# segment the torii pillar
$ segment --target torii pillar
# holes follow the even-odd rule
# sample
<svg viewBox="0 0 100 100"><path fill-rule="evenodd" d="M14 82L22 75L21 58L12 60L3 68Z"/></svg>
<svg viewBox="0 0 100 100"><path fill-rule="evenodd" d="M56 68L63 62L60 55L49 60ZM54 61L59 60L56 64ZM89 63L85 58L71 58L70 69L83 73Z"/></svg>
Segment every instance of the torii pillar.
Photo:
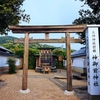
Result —
<svg viewBox="0 0 100 100"><path fill-rule="evenodd" d="M67 65L66 69L67 67L67 89L68 91L72 91L72 75L71 62L71 56L70 43L70 33L67 32L66 35L66 49L67 57L66 55Z"/></svg>
<svg viewBox="0 0 100 100"><path fill-rule="evenodd" d="M22 90L19 91L22 93L27 93L31 91L28 89L27 88L27 84L28 70L28 53L29 49L28 51L29 45L29 33L28 32L26 33L25 34L24 47L24 58L23 69L22 82Z"/></svg>
<svg viewBox="0 0 100 100"><path fill-rule="evenodd" d="M67 75L66 73L67 77L67 90L65 90L64 94L70 95L74 94L74 91L72 91L72 75L71 62L71 56L70 43L70 34L71 33L67 32L65 34L65 39L66 43L65 41L66 45L66 63L67 61L66 67Z"/></svg>
<svg viewBox="0 0 100 100"><path fill-rule="evenodd" d="M27 79L28 71L27 73L28 67L28 46L29 42L28 44L29 40L29 34L27 32L25 35L24 48L24 64L22 65L24 65L23 69L23 73L22 84L22 90L26 90L27 88Z"/></svg>

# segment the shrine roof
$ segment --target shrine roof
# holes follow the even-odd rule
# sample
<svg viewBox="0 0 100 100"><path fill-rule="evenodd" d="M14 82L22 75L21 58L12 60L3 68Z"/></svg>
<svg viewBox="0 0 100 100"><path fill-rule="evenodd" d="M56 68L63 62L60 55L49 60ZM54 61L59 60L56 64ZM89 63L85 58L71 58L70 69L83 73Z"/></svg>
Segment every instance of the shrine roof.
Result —
<svg viewBox="0 0 100 100"><path fill-rule="evenodd" d="M79 50L71 54L72 59L73 58L82 56L86 56L86 47L84 47Z"/></svg>
<svg viewBox="0 0 100 100"><path fill-rule="evenodd" d="M37 48L40 50L54 50L56 48Z"/></svg>
<svg viewBox="0 0 100 100"><path fill-rule="evenodd" d="M52 54L52 56L57 57L57 55L56 54ZM40 54L35 54L36 57L40 56Z"/></svg>

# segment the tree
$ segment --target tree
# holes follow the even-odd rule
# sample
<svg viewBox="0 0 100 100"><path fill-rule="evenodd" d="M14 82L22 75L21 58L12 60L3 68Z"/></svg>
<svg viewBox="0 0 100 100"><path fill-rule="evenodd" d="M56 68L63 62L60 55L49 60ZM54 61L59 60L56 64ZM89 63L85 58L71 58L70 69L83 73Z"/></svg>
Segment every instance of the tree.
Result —
<svg viewBox="0 0 100 100"><path fill-rule="evenodd" d="M29 49L28 62L28 68L31 69L35 69L36 65L36 56L34 56L40 52L35 48L34 49L30 48ZM15 49L15 54L21 57L22 58L23 58L24 52L24 48L20 48L22 49Z"/></svg>
<svg viewBox="0 0 100 100"><path fill-rule="evenodd" d="M58 49L54 49L53 52L53 54L57 54L55 55L60 56L63 58L65 58L66 54L66 50Z"/></svg>
<svg viewBox="0 0 100 100"><path fill-rule="evenodd" d="M39 50L35 48L33 49L32 50L30 47L29 52L28 64L28 68L31 69L35 69L36 65L36 54L39 54Z"/></svg>
<svg viewBox="0 0 100 100"><path fill-rule="evenodd" d="M25 10L22 10L21 7L23 4L24 0L0 0L0 34L7 34L7 33L9 30L8 25L18 25L19 24L21 20L27 22L29 22L30 18L30 16L26 14L24 14Z"/></svg>
<svg viewBox="0 0 100 100"><path fill-rule="evenodd" d="M80 17L74 20L73 24L100 24L100 0L80 0L78 1L84 2L84 7L85 5L88 6L88 9L84 10L85 9L81 9L79 12ZM81 40L82 38L83 40L82 44L85 44L85 33L76 33L80 36Z"/></svg>
<svg viewBox="0 0 100 100"><path fill-rule="evenodd" d="M58 69L63 68L63 61L59 61L59 57L61 57L63 60L66 56L66 50L62 50L62 48L57 49L59 48L53 50L53 54L56 54L58 58L57 60L56 58L56 64L57 68L60 68Z"/></svg>

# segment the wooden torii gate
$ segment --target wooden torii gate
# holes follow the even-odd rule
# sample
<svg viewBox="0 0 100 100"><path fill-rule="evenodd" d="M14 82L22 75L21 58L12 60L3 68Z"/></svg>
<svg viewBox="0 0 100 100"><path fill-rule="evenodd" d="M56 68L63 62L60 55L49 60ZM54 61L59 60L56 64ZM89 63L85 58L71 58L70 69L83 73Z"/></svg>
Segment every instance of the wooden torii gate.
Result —
<svg viewBox="0 0 100 100"><path fill-rule="evenodd" d="M9 26L9 29L12 30L13 33L23 33L25 34L25 38L24 39L16 40L15 41L15 42L20 43L24 43L24 58L23 71L22 84L22 88L23 92L25 90L27 90L27 84L28 68L28 50L29 46L28 48L29 43L66 43L66 60L67 64L66 67L67 75L66 73L67 77L67 91L70 91L68 92L72 91L72 76L71 61L70 45L70 43L74 42L73 43L81 42L81 39L78 39L70 38L70 33L81 32L85 31L84 30L84 27L87 25L55 25L51 26ZM65 38L57 39L49 39L49 33L65 33ZM38 33L36 34L41 33L45 33L45 39L30 39L29 36L30 33L36 33L34 34Z"/></svg>

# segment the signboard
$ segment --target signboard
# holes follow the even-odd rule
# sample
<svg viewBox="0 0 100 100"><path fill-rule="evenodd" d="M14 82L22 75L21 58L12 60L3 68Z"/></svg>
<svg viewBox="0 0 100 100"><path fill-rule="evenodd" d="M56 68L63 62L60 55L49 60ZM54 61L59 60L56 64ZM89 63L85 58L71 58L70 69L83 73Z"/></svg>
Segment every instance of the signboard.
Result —
<svg viewBox="0 0 100 100"><path fill-rule="evenodd" d="M88 93L92 95L100 95L100 53L99 34L98 26L88 25L85 30L86 38L86 58L87 72L87 78L88 80L87 79L88 89Z"/></svg>

